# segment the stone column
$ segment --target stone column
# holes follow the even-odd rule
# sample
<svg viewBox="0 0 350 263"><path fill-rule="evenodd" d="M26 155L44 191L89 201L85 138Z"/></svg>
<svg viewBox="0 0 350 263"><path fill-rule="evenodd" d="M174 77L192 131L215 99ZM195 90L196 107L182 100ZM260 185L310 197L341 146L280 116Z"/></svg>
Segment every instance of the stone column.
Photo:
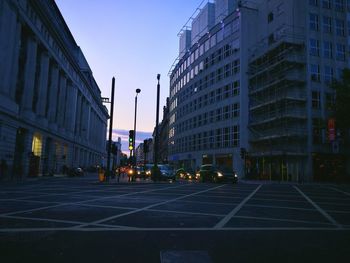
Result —
<svg viewBox="0 0 350 263"><path fill-rule="evenodd" d="M39 84L38 91L38 92L37 114L38 114L41 120L45 118L45 112L46 108L48 87L49 61L49 57L47 53L48 52L42 52L40 59L40 72L38 86Z"/></svg>
<svg viewBox="0 0 350 263"><path fill-rule="evenodd" d="M76 117L77 99L77 89L74 85L70 84L67 87L67 92L66 111L66 122L65 126L69 132L69 136L73 136L75 128L74 126Z"/></svg>
<svg viewBox="0 0 350 263"><path fill-rule="evenodd" d="M32 37L29 37L27 41L27 48L26 55L27 57L25 66L24 79L24 87L21 105L22 106L22 110L24 117L30 119L30 120L34 120L34 114L32 111L32 107L34 90L35 78L37 50L37 44L36 40Z"/></svg>
<svg viewBox="0 0 350 263"><path fill-rule="evenodd" d="M66 100L67 82L67 78L62 74L60 77L60 91L58 100L58 104L57 111L58 109L57 120L58 127L64 129L64 122L65 104Z"/></svg>
<svg viewBox="0 0 350 263"><path fill-rule="evenodd" d="M57 99L58 87L59 71L56 65L52 64L51 74L50 79L51 79L49 89L49 105L47 115L50 124L54 129L57 127L55 121L56 123L56 117Z"/></svg>
<svg viewBox="0 0 350 263"><path fill-rule="evenodd" d="M14 66L15 62L13 57L14 53L18 52L19 45L17 31L18 24L17 21L17 15L15 11L11 9L6 1L1 1L0 16L0 72L0 94L8 96L10 92L10 89L15 88L10 86L12 78L17 78L13 74L12 70Z"/></svg>
<svg viewBox="0 0 350 263"><path fill-rule="evenodd" d="M80 124L81 116L80 118L81 113L81 109L82 97L80 92L78 92L77 99L76 109L75 124L75 135L80 136L81 128L80 129Z"/></svg>
<svg viewBox="0 0 350 263"><path fill-rule="evenodd" d="M88 103L87 101L86 107L87 105L86 121L86 127L85 125L86 129L85 127L86 131L86 138L89 142L90 137L89 139L90 135L90 125L91 119L90 121L91 117L91 107Z"/></svg>

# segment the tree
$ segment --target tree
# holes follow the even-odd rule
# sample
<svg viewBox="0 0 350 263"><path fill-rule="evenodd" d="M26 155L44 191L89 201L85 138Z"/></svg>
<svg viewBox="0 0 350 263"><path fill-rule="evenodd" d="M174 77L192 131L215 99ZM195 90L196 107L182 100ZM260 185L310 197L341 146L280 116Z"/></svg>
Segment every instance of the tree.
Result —
<svg viewBox="0 0 350 263"><path fill-rule="evenodd" d="M346 68L343 71L342 79L335 81L331 86L335 91L335 96L334 115L336 122L336 128L340 133L343 139L346 141L348 140L350 127L350 115L349 117L350 111L350 69Z"/></svg>

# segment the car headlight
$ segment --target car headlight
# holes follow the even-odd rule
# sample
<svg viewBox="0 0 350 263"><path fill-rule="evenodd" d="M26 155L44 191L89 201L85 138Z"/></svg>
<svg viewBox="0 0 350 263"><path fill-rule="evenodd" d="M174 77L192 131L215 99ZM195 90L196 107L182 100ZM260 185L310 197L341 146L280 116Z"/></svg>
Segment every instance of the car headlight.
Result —
<svg viewBox="0 0 350 263"><path fill-rule="evenodd" d="M139 175L142 173L139 171L136 173Z"/></svg>
<svg viewBox="0 0 350 263"><path fill-rule="evenodd" d="M192 179L192 177L193 176L189 175L189 179Z"/></svg>
<svg viewBox="0 0 350 263"><path fill-rule="evenodd" d="M150 171L146 171L146 174L149 175L152 173Z"/></svg>
<svg viewBox="0 0 350 263"><path fill-rule="evenodd" d="M223 174L219 172L217 173L218 177L223 177Z"/></svg>

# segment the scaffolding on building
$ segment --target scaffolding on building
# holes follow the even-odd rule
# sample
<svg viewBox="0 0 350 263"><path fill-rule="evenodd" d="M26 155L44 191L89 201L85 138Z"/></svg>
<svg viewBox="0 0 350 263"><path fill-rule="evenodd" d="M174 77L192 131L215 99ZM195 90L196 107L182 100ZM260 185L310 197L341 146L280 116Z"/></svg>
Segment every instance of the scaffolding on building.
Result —
<svg viewBox="0 0 350 263"><path fill-rule="evenodd" d="M294 177L288 169L288 158L293 158L304 156L307 139L307 101L306 78L306 61L305 42L301 34L295 34L296 29L284 26L266 39L262 40L259 45L251 49L251 58L249 64L249 123L251 151L250 155L256 159L258 170L262 170L263 177L268 173L267 179L290 180L298 180L298 172L296 171ZM264 166L267 160L269 164L267 173ZM273 167L274 162L276 167ZM272 174L279 174L275 176Z"/></svg>

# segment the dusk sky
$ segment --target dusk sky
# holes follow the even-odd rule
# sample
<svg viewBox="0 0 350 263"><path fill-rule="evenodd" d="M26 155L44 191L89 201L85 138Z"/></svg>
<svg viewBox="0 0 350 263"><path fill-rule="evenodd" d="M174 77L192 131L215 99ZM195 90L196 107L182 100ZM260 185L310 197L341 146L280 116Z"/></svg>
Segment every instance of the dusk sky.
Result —
<svg viewBox="0 0 350 263"><path fill-rule="evenodd" d="M171 66L178 55L179 40L177 34L200 5L202 0L71 0L55 0L77 43L81 48L93 72L95 78L101 90L103 97L110 97L111 91L111 77L116 76L114 131L113 138L123 135L122 139L127 138L127 131L133 129L135 89L140 88L141 92L138 96L137 127L138 135L136 141L140 141L151 136L155 123L157 73L161 74L160 82L161 86L160 114L159 118L161 122L163 108L166 98L169 94L169 80L168 73ZM127 149L127 142L123 142L123 150Z"/></svg>

